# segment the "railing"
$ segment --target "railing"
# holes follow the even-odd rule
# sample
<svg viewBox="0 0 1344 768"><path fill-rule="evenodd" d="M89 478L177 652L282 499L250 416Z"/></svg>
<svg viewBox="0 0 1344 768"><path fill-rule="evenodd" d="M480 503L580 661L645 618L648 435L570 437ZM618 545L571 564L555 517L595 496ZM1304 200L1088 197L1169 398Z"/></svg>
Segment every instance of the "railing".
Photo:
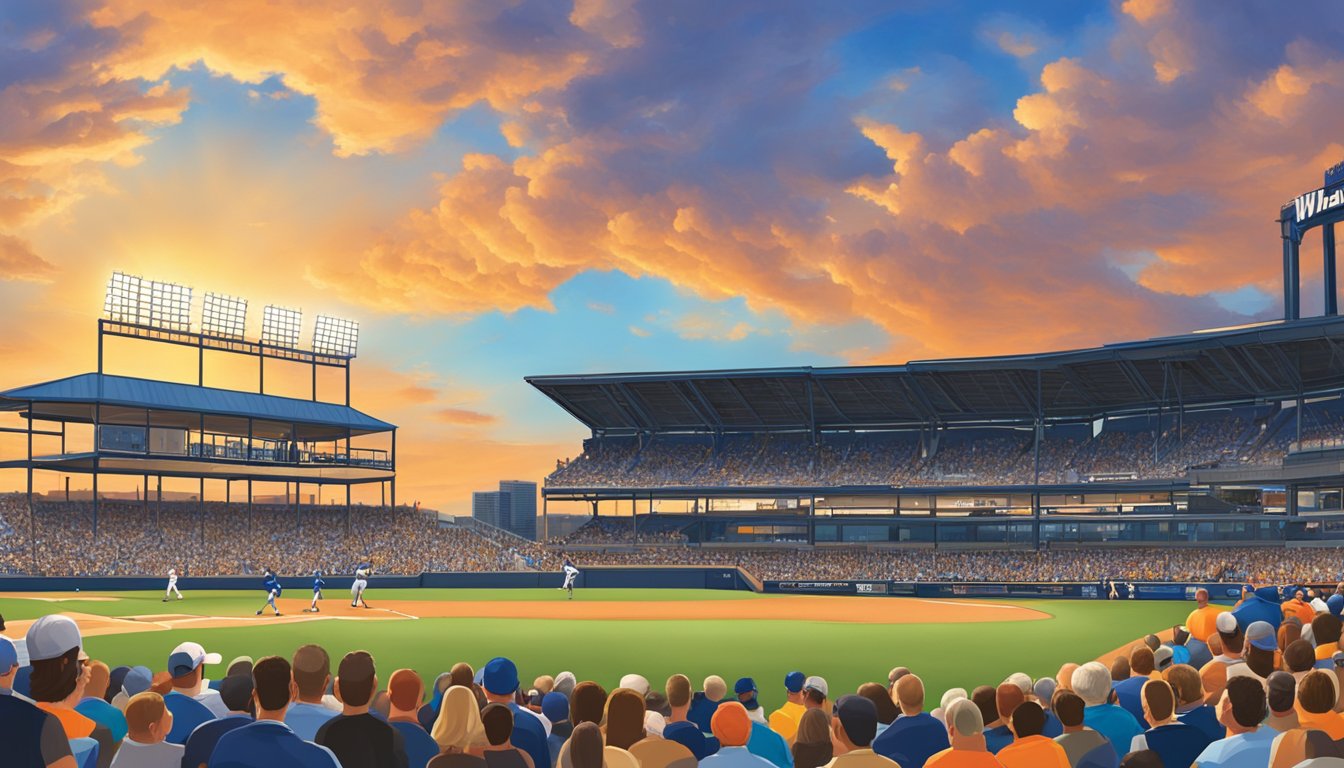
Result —
<svg viewBox="0 0 1344 768"><path fill-rule="evenodd" d="M153 457L186 457L215 460L258 462L295 465L314 464L389 469L394 468L388 450L351 447L348 451L315 451L297 442L208 432L115 425L99 426L96 444L98 452L139 455Z"/></svg>
<svg viewBox="0 0 1344 768"><path fill-rule="evenodd" d="M1309 440L1294 441L1289 443L1288 454L1310 451L1315 451L1339 449L1344 449L1344 438L1318 438Z"/></svg>

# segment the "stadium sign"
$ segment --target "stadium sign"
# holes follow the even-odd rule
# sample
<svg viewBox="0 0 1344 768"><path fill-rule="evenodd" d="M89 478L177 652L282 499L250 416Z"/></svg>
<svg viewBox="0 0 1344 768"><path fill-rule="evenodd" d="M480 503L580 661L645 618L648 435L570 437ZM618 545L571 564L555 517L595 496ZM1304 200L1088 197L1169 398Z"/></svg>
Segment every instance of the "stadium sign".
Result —
<svg viewBox="0 0 1344 768"><path fill-rule="evenodd" d="M1344 204L1344 187L1339 187L1327 194L1327 188L1318 189L1298 197L1293 202L1295 221L1299 224L1325 212L1332 210Z"/></svg>

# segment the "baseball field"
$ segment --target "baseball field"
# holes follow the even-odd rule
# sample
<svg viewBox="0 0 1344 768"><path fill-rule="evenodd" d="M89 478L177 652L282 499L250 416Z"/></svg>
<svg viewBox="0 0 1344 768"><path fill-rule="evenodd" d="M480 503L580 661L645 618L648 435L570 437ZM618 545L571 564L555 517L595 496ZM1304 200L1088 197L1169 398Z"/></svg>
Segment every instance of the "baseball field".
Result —
<svg viewBox="0 0 1344 768"><path fill-rule="evenodd" d="M335 658L358 648L373 653L382 678L398 667L411 667L429 681L461 660L478 667L494 655L517 660L525 685L536 676L567 670L610 687L625 673L638 672L657 684L678 671L698 681L708 674L754 677L769 704L787 672L796 669L826 677L834 690L854 691L863 681L883 682L890 667L904 665L920 673L933 697L949 687L994 684L1017 670L1035 677L1054 674L1062 662L1104 658L1138 638L1182 623L1193 605L1177 601L933 600L910 598L769 595L733 591L592 589L577 591L572 602L560 590L369 589L370 608L351 608L348 593L330 592L318 614L304 613L312 594L293 590L280 600L281 617L254 614L263 602L261 591L187 592L185 599L162 603L162 592L78 593L13 593L0 595L0 609L11 636L22 635L34 618L57 611L74 617L84 631L88 655L112 664L141 664L162 671L172 647L193 639L228 660L236 656L290 655L301 643L320 643Z"/></svg>

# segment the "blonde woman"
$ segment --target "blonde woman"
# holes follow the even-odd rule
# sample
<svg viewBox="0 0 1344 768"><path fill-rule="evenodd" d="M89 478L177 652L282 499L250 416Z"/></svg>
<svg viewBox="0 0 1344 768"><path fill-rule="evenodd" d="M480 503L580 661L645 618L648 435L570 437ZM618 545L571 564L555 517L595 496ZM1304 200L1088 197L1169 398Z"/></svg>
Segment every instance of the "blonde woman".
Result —
<svg viewBox="0 0 1344 768"><path fill-rule="evenodd" d="M440 753L430 760L426 768L485 768L486 763L482 755L485 738L484 730L476 700L470 689L460 686L447 688L430 735L439 746Z"/></svg>

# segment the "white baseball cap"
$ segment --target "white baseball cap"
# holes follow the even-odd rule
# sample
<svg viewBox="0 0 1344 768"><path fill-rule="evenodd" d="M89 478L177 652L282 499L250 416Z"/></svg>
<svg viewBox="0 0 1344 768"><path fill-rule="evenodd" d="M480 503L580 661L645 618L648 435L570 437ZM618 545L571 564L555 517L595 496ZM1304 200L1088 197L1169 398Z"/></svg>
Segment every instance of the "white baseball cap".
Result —
<svg viewBox="0 0 1344 768"><path fill-rule="evenodd" d="M82 638L77 624L67 616L55 614L41 617L30 626L26 636L26 646L30 660L47 660L59 658L73 648L82 647Z"/></svg>
<svg viewBox="0 0 1344 768"><path fill-rule="evenodd" d="M811 689L816 691L824 697L828 697L829 693L827 681L819 676L811 676L806 679L804 685L804 690Z"/></svg>
<svg viewBox="0 0 1344 768"><path fill-rule="evenodd" d="M1230 612L1219 613L1215 621L1215 625L1218 632L1225 633L1231 633L1237 630L1238 624L1235 616Z"/></svg>
<svg viewBox="0 0 1344 768"><path fill-rule="evenodd" d="M174 649L168 658L168 672L175 677L188 673L203 664L219 664L223 661L220 653L207 653L201 645L193 642L183 642Z"/></svg>

